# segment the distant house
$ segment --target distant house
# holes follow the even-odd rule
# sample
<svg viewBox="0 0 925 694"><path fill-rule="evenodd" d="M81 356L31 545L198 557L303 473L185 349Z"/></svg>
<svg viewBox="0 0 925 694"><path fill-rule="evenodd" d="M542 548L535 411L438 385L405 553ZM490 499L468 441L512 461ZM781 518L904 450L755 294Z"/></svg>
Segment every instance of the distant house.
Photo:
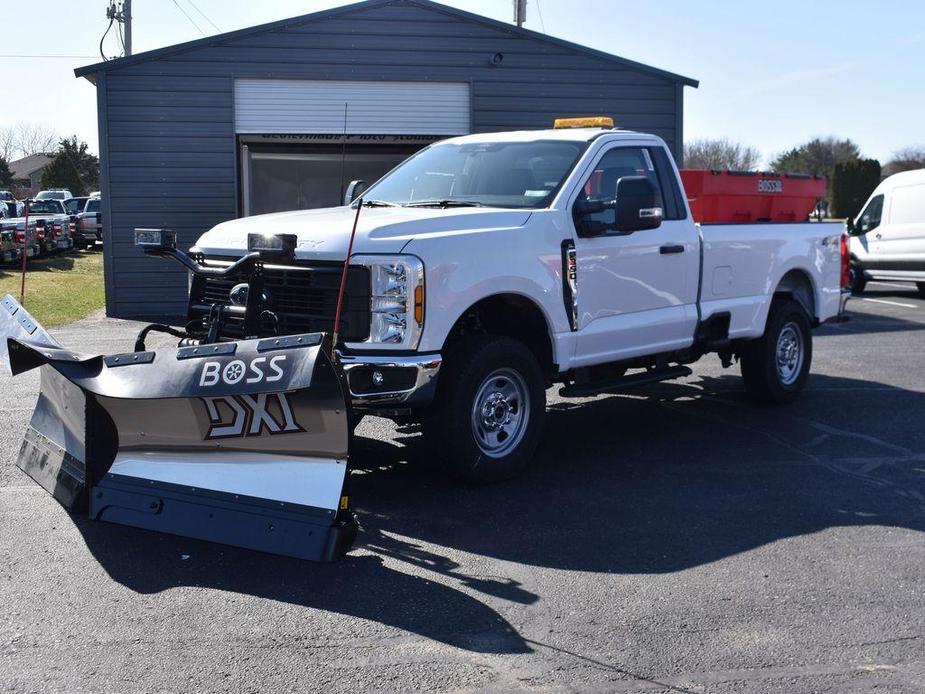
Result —
<svg viewBox="0 0 925 694"><path fill-rule="evenodd" d="M40 181L44 170L52 160L51 156L39 153L31 155L9 163L9 167L13 177L13 184L15 188L29 189L33 192L39 191L41 185Z"/></svg>

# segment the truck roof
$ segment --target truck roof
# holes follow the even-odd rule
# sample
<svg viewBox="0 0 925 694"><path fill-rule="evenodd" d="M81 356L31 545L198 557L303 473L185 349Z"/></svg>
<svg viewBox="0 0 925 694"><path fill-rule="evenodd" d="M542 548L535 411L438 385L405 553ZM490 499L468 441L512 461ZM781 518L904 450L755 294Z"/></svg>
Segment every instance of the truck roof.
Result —
<svg viewBox="0 0 925 694"><path fill-rule="evenodd" d="M611 135L625 135L634 139L642 138L655 140L659 139L652 135L626 130L595 127L587 128L567 128L495 132L466 135L448 139L442 141L462 144L467 143L494 142L529 142L541 140L581 141L588 142L604 134Z"/></svg>

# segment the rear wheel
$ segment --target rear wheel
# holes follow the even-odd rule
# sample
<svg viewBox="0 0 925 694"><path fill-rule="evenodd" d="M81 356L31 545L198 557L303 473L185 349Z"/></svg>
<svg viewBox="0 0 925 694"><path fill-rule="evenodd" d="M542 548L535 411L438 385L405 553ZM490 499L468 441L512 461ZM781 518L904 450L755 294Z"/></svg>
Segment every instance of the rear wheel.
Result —
<svg viewBox="0 0 925 694"><path fill-rule="evenodd" d="M468 482L479 483L495 482L516 476L528 466L539 442L545 410L545 386L542 371L533 353L520 342L506 337L476 336L462 340L448 350L442 372L439 412L424 423L425 436L429 439L431 454L440 456L449 474Z"/></svg>
<svg viewBox="0 0 925 694"><path fill-rule="evenodd" d="M751 397L762 402L784 403L794 400L803 388L808 377L812 358L812 342L810 322L803 308L795 301L788 300L772 303L764 335L757 339L748 341L740 352L742 374L746 390Z"/></svg>

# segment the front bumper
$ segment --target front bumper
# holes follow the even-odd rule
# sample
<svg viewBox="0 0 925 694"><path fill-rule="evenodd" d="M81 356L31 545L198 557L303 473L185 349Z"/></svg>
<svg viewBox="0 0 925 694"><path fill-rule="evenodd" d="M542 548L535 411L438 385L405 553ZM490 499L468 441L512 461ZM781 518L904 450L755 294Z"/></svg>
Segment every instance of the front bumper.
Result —
<svg viewBox="0 0 925 694"><path fill-rule="evenodd" d="M374 409L402 408L427 405L433 401L436 391L437 379L442 363L441 354L399 355L349 354L338 351L338 361L346 375L352 403L355 407Z"/></svg>

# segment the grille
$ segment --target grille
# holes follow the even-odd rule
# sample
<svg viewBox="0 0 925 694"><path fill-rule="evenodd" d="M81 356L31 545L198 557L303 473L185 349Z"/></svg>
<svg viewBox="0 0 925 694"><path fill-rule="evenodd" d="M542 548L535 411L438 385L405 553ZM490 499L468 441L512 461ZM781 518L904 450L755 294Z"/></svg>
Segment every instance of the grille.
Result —
<svg viewBox="0 0 925 694"><path fill-rule="evenodd" d="M338 263L312 263L289 266L264 266L265 290L269 296L268 309L274 312L278 318L280 335L332 331L343 266ZM346 341L361 341L368 338L370 326L370 274L367 267L350 266L348 273L341 319L341 334ZM229 293L234 286L249 279L247 273L218 278L196 276L190 292L189 320L197 320L207 315L213 304L230 305ZM226 321L224 332L225 337L241 337L242 319L232 319ZM266 335L273 334L272 323L268 321L264 326Z"/></svg>

